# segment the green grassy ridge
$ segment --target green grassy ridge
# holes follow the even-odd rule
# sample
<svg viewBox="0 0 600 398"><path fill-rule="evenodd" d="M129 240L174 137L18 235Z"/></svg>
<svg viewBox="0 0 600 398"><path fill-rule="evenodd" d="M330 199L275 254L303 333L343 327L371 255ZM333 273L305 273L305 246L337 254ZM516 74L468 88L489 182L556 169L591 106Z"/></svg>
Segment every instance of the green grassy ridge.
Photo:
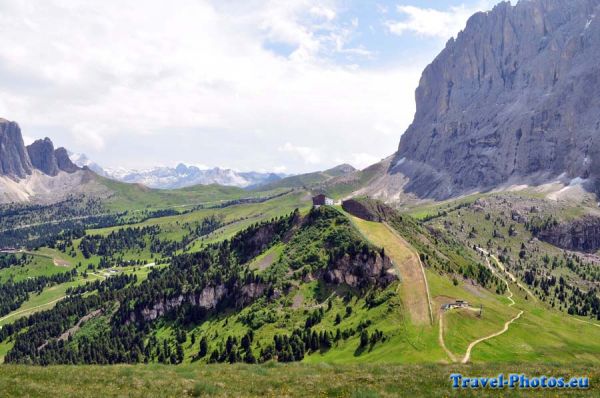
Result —
<svg viewBox="0 0 600 398"><path fill-rule="evenodd" d="M53 397L194 397L202 396L223 397L332 397L368 398L409 397L484 397L511 396L536 397L541 396L588 397L600 394L600 369L584 362L570 364L534 363L497 363L467 365L406 365L372 364L335 365L329 364L285 364L269 363L262 365L209 365L195 364L174 366L156 365L70 366L31 367L23 366L2 366L0 374L0 395L6 396ZM531 377L544 375L558 377L589 376L591 381L589 390L467 390L452 390L449 376L456 373L474 377L493 377L499 374L526 374Z"/></svg>
<svg viewBox="0 0 600 398"><path fill-rule="evenodd" d="M390 336L398 334L399 330L395 322L396 316L390 317L390 309L386 302L373 308L368 308L365 299L356 296L359 292L355 289L344 286L327 285L321 280L313 280L309 282L300 282L289 275L279 275L297 284L280 299L270 302L262 299L238 311L230 310L215 315L199 325L187 329L188 336L184 346L188 363L198 351L201 337L206 337L209 341L209 352L223 346L227 337L235 337L239 339L251 329L253 330L255 356L259 353L260 349L272 344L274 335L290 335L294 329L303 329L308 316L319 307L327 308L327 300L331 301L331 308L324 311L323 319L312 329L317 332L326 331L335 333L337 328L344 330L357 328L359 324L368 320L372 323L368 329L371 333L377 328ZM327 242L334 234L338 240L364 242L358 233L344 216L328 208L321 208L318 213L328 212L327 217L321 216L303 226L286 242L280 242L250 262L251 269L267 255L274 255L271 264L264 270L259 272L265 274L301 266L298 271L305 269L311 273L327 266L327 256L324 248ZM350 338L338 341L330 350L305 355L306 361L322 361L327 360L351 362L375 355L382 352L382 345L378 344L363 355L356 355L360 335L356 334ZM158 338L170 340L174 339L177 326L167 321L160 322L154 334ZM348 303L342 298L347 292L355 295ZM299 295L303 297L301 305L295 306L295 298ZM344 316L347 305L353 308L352 315ZM335 321L337 314L343 315L343 319L338 325ZM251 319L259 326L249 326L247 319ZM191 333L196 335L195 344L191 342ZM384 291L394 291L396 287L392 285ZM200 361L208 361L207 356Z"/></svg>
<svg viewBox="0 0 600 398"><path fill-rule="evenodd" d="M339 176L323 182L316 187L316 189L336 199L341 199L366 186L376 177L384 173L387 166L387 162L379 162L368 167L362 170L358 170L347 176Z"/></svg>
<svg viewBox="0 0 600 398"><path fill-rule="evenodd" d="M269 184L256 188L256 191L260 191L271 190L279 188L311 188L331 179L347 174L347 172L352 166L344 164L327 170L301 174L287 177Z"/></svg>
<svg viewBox="0 0 600 398"><path fill-rule="evenodd" d="M296 208L302 208L304 213L308 210L310 199L305 192L295 192L261 203L241 204L223 208L203 209L176 216L169 216L150 219L136 224L98 229L88 230L88 234L100 234L105 235L116 230L129 227L140 227L152 225L158 225L165 229L160 238L180 239L183 235L183 229L180 224L197 221L211 215L222 214L226 217L226 221L245 217L243 221L223 227L208 236L203 241L199 240L193 243L189 249L193 252L201 249L204 244L213 243L228 238L255 222L291 213ZM31 253L35 261L25 267L11 267L0 271L0 281L7 279L12 276L17 280L24 279L31 276L49 275L68 271L75 267L82 275L87 269L88 264L98 265L100 256L93 256L88 259L84 258L80 250L75 249L75 258L56 249L44 247ZM32 294L29 300L24 303L20 308L12 312L11 316L0 322L0 326L35 312L51 308L54 301L64 295L68 287L74 286L99 278L91 273L87 279L80 276L76 281L47 288L39 295ZM124 253L124 260L141 259L148 263L154 261L147 247L145 251ZM146 277L151 268L135 267L117 267L121 272L137 274L140 282ZM61 259L70 263L67 267L53 265L53 258ZM0 359L4 356L1 351L7 351L6 344L2 343L0 347ZM80 239L73 241L76 249Z"/></svg>
<svg viewBox="0 0 600 398"><path fill-rule="evenodd" d="M463 356L469 343L502 329L503 324L518 313L517 307L508 307L509 302L503 295L472 285L472 281L459 278L457 286L449 276L429 268L426 273L430 284L436 322L433 328L418 328L406 321L401 303L397 303L399 311L391 313L383 307L374 311L364 311L364 301L351 302L354 320L370 319L373 323L370 328L384 331L389 340L360 356L354 356L359 340L356 336L328 351L305 356L304 362L311 363L331 362L336 363L371 362L408 363L443 362L448 360L438 343L437 315L441 301L437 300L441 296L467 300L474 306L484 305L484 317L479 319L456 312L447 312L446 343L459 358ZM528 359L535 360L535 354L553 361L566 362L577 359L599 362L600 358L589 353L600 352L600 331L589 325L577 325L573 319L540 303L527 303L524 293L514 286L515 300L528 306L530 313L523 315L524 325L516 322L503 337L510 340L515 332L520 342L517 346L497 343L496 338L479 345L473 350L472 361ZM244 329L233 315L205 325L198 329L211 335L220 330L233 329L241 337ZM271 309L278 314L276 324L282 319L286 319L285 325L301 325L303 318L302 312L288 312L276 306ZM309 303L319 302L311 289L305 289L311 284L302 284L298 291L293 290L287 299L292 302L296 294L302 294ZM269 326L258 332L258 340L263 344L271 339L273 334L286 332L286 327L276 328ZM316 330L325 329L331 325L335 314L344 309L334 297L333 311L326 314L321 326L316 326ZM530 325L531 320L544 327L535 331L541 336L526 353L521 349L533 332ZM408 219L401 231L420 231ZM552 326L553 321L565 326L559 334L554 333ZM284 249L279 246L275 251L280 256ZM412 240L419 238L414 234ZM244 309L240 314L248 312ZM190 352L198 349L193 347Z"/></svg>
<svg viewBox="0 0 600 398"><path fill-rule="evenodd" d="M105 205L111 211L124 211L189 207L204 204L217 204L221 202L246 198L256 198L284 192L279 186L272 189L264 189L259 192L249 191L242 188L215 184L205 185L197 185L178 189L166 190L148 188L140 184L125 183L95 175L96 181L110 190L114 194L106 200Z"/></svg>
<svg viewBox="0 0 600 398"><path fill-rule="evenodd" d="M445 313L445 342L449 349L461 358L470 342L501 330L505 322L514 317L522 308L525 312L521 319L511 325L505 334L482 343L475 347L472 354L472 361L486 361L535 360L539 358L563 362L581 360L600 361L600 329L591 325L582 324L566 314L557 310L542 302L534 302L526 299L526 293L516 285L511 283L511 288L517 305L509 307L509 301L502 295L496 294L493 290L485 289L473 284L471 280L458 277L457 284L453 283L451 276L442 270L429 267L426 271L436 317L435 334L439 332L437 324L440 305L447 299L460 299L469 301L473 307L484 306L483 318L476 317L473 312L461 311L450 311ZM433 246L443 257L450 258L454 264L473 262L483 262L481 258L466 247L459 250L460 242L438 237L433 240L429 233L410 217L403 215L397 218L392 215L390 224L418 248L421 253L431 252ZM429 361L437 361L445 359L445 354L436 355L437 341L429 336L430 347L420 347L425 351L430 350ZM458 219L465 218L463 208L452 213ZM376 206L370 206L367 199L367 208L376 209ZM435 220L439 224L443 224L443 219Z"/></svg>

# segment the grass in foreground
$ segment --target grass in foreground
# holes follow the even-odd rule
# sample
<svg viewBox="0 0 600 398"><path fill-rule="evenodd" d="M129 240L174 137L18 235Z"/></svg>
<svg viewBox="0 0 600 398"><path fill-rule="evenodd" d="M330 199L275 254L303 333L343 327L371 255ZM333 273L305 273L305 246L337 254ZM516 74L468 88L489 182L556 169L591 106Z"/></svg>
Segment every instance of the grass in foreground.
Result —
<svg viewBox="0 0 600 398"><path fill-rule="evenodd" d="M0 371L0 396L59 397L102 397L123 396L163 397L200 396L233 397L436 397L471 396L483 397L496 396L599 396L600 369L584 364L571 365L535 364L433 365L330 365L280 364L270 363L265 365L185 365L179 366L145 365L131 366L61 366L49 367L1 366ZM465 376L495 376L499 374L524 373L531 377L541 375L570 377L590 376L590 390L521 391L515 390L464 390L452 391L449 375L459 372Z"/></svg>

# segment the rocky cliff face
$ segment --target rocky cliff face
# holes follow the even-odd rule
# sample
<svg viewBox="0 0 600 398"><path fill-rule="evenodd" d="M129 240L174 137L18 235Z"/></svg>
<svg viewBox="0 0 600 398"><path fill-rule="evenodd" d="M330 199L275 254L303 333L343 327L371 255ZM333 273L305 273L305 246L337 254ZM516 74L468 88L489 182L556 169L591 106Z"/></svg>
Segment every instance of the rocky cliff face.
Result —
<svg viewBox="0 0 600 398"><path fill-rule="evenodd" d="M600 247L600 218L593 216L586 216L582 218L568 222L560 223L552 226L547 229L541 231L538 235L539 239L547 242L564 249L585 252L596 252Z"/></svg>
<svg viewBox="0 0 600 398"><path fill-rule="evenodd" d="M350 199L342 202L342 208L347 212L355 216L368 221L383 222L395 216L395 210L384 203L379 201L370 200L366 198L360 198L356 199Z"/></svg>
<svg viewBox="0 0 600 398"><path fill-rule="evenodd" d="M69 157L68 152L64 147L59 147L61 148L56 149L54 155L55 156L58 169L64 171L68 173L73 173L81 169L73 163Z"/></svg>
<svg viewBox="0 0 600 398"><path fill-rule="evenodd" d="M391 261L387 256L373 255L365 255L361 254L354 256L346 254L324 273L324 279L327 283L338 284L345 284L352 287L358 287L375 286L384 287L397 280L397 276L393 272L393 266Z"/></svg>
<svg viewBox="0 0 600 398"><path fill-rule="evenodd" d="M33 167L50 176L56 176L59 171L55 155L54 147L52 141L48 137L38 140L26 147Z"/></svg>
<svg viewBox="0 0 600 398"><path fill-rule="evenodd" d="M465 192L490 188L511 181L541 182L562 175L564 179L585 178L590 184L600 176L600 43L600 0L521 0L513 7L508 2L500 3L492 11L473 15L456 39L451 39L441 53L423 72L416 94L416 112L414 121L402 137L397 154L389 169L389 174L402 173L410 179L404 189L421 197L445 198Z"/></svg>
<svg viewBox="0 0 600 398"><path fill-rule="evenodd" d="M45 174L51 176L57 176L60 170L69 173L74 173L80 169L71 161L65 148L59 148L55 150L52 141L48 138L36 141L32 144L26 147L24 144L20 128L17 123L9 121L4 119L0 119L0 176L7 176L17 180L25 178L32 174L33 170L39 170Z"/></svg>
<svg viewBox="0 0 600 398"><path fill-rule="evenodd" d="M0 119L0 176L4 175L16 178L22 178L31 173L33 168L23 141L19 125L4 119Z"/></svg>
<svg viewBox="0 0 600 398"><path fill-rule="evenodd" d="M207 286L198 293L186 295L180 295L169 298L164 298L158 302L149 307L145 307L137 312L130 313L129 320L131 322L141 319L145 321L152 321L174 310L187 303L206 311L215 310L224 300L233 299L237 307L241 307L264 295L267 291L268 285L262 284L251 283L234 289L228 289L225 285Z"/></svg>

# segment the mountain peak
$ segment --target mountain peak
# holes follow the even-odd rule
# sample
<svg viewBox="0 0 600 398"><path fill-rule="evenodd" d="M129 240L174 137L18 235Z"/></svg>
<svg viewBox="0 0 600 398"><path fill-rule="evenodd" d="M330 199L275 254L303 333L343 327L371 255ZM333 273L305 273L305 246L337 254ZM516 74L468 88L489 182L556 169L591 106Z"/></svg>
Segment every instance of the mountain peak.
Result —
<svg viewBox="0 0 600 398"><path fill-rule="evenodd" d="M324 171L324 173L334 176L342 175L356 171L356 170L352 165L345 163Z"/></svg>
<svg viewBox="0 0 600 398"><path fill-rule="evenodd" d="M60 147L55 150L54 155L56 159L57 165L59 169L68 173L73 173L79 170L79 167L72 162L68 154L68 151L64 147Z"/></svg>
<svg viewBox="0 0 600 398"><path fill-rule="evenodd" d="M50 176L56 176L61 170L71 174L80 169L72 163L65 148L59 148L55 151L54 146L50 138L46 137L42 139L37 140L29 146L25 146L23 140L21 130L17 123L0 118L0 176L5 175L17 179L22 179L32 174L33 170L37 169Z"/></svg>
<svg viewBox="0 0 600 398"><path fill-rule="evenodd" d="M127 169L123 168L103 170L105 176L120 181L130 183L139 183L147 186L151 188L166 189L170 189L187 187L195 185L209 185L214 184L247 188L259 186L281 179L281 177L272 173L246 172L239 172L231 169L215 167L207 169L192 165L187 165L180 162L177 166L173 167L160 166L142 170Z"/></svg>
<svg viewBox="0 0 600 398"><path fill-rule="evenodd" d="M178 173L183 174L188 172L188 166L182 163L180 163L176 166L175 171Z"/></svg>
<svg viewBox="0 0 600 398"><path fill-rule="evenodd" d="M45 138L34 141L31 145L27 146L27 150L33 166L44 173L51 176L55 176L58 174L59 170L54 151L54 146L51 140L47 137Z"/></svg>
<svg viewBox="0 0 600 398"><path fill-rule="evenodd" d="M514 7L507 2L501 3L489 12L476 14L470 18L465 29L425 68L415 95L417 108L413 122L402 136L391 173L401 172L410 179L405 189L422 197L446 198L466 192L490 189L510 181L549 181L564 173L570 178L588 178L600 169L600 133L597 114L600 107L600 78L600 25L592 16L600 14L600 0L536 0L518 2Z"/></svg>
<svg viewBox="0 0 600 398"><path fill-rule="evenodd" d="M33 167L24 144L20 128L17 123L4 119L0 119L0 175L6 175L15 178L24 178L32 172Z"/></svg>

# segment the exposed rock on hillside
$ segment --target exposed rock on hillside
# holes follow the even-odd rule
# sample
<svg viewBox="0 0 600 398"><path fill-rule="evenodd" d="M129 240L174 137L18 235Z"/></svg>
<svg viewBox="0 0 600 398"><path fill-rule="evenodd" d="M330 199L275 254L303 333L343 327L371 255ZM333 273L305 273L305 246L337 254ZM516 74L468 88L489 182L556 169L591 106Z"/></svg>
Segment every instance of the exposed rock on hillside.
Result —
<svg viewBox="0 0 600 398"><path fill-rule="evenodd" d="M64 171L68 173L73 173L81 169L73 163L69 157L68 152L65 148L61 147L55 150L55 156L58 168L60 170Z"/></svg>
<svg viewBox="0 0 600 398"><path fill-rule="evenodd" d="M56 176L59 171L55 155L54 147L52 141L47 137L44 139L37 140L26 148L33 167L50 176Z"/></svg>
<svg viewBox="0 0 600 398"><path fill-rule="evenodd" d="M531 0L520 1L514 6L507 2L500 3L491 12L480 12L470 18L465 29L454 39L449 40L445 48L423 72L416 94L416 113L413 123L403 135L389 174L401 173L411 179L404 189L421 197L446 198L466 192L491 188L513 180L535 183L553 179L564 173L567 178L598 178L600 174L600 19L600 0Z"/></svg>
<svg viewBox="0 0 600 398"><path fill-rule="evenodd" d="M395 210L382 202L374 200L370 200L365 198L356 198L343 201L342 206L345 211L355 216L368 221L383 222L395 214Z"/></svg>
<svg viewBox="0 0 600 398"><path fill-rule="evenodd" d="M352 287L379 286L384 287L397 280L397 276L393 272L393 266L391 261L387 256L373 255L375 256L361 254L354 256L344 255L335 265L325 272L324 279L327 283L340 284L346 284Z"/></svg>
<svg viewBox="0 0 600 398"><path fill-rule="evenodd" d="M31 173L33 168L23 141L19 126L15 123L4 119L0 119L0 177L1 175L17 178L22 178Z"/></svg>
<svg viewBox="0 0 600 398"><path fill-rule="evenodd" d="M600 249L600 218L593 216L586 216L577 220L552 225L538 234L539 239L547 242L564 249L585 252L594 252Z"/></svg>
<svg viewBox="0 0 600 398"><path fill-rule="evenodd" d="M26 147L24 144L20 128L15 122L0 119L0 203L35 201L39 203L52 203L62 199L70 194L84 193L101 196L107 196L107 188L94 183L93 173L87 170L82 170L71 161L65 148L59 148L55 150L52 141L48 138L38 140Z"/></svg>

